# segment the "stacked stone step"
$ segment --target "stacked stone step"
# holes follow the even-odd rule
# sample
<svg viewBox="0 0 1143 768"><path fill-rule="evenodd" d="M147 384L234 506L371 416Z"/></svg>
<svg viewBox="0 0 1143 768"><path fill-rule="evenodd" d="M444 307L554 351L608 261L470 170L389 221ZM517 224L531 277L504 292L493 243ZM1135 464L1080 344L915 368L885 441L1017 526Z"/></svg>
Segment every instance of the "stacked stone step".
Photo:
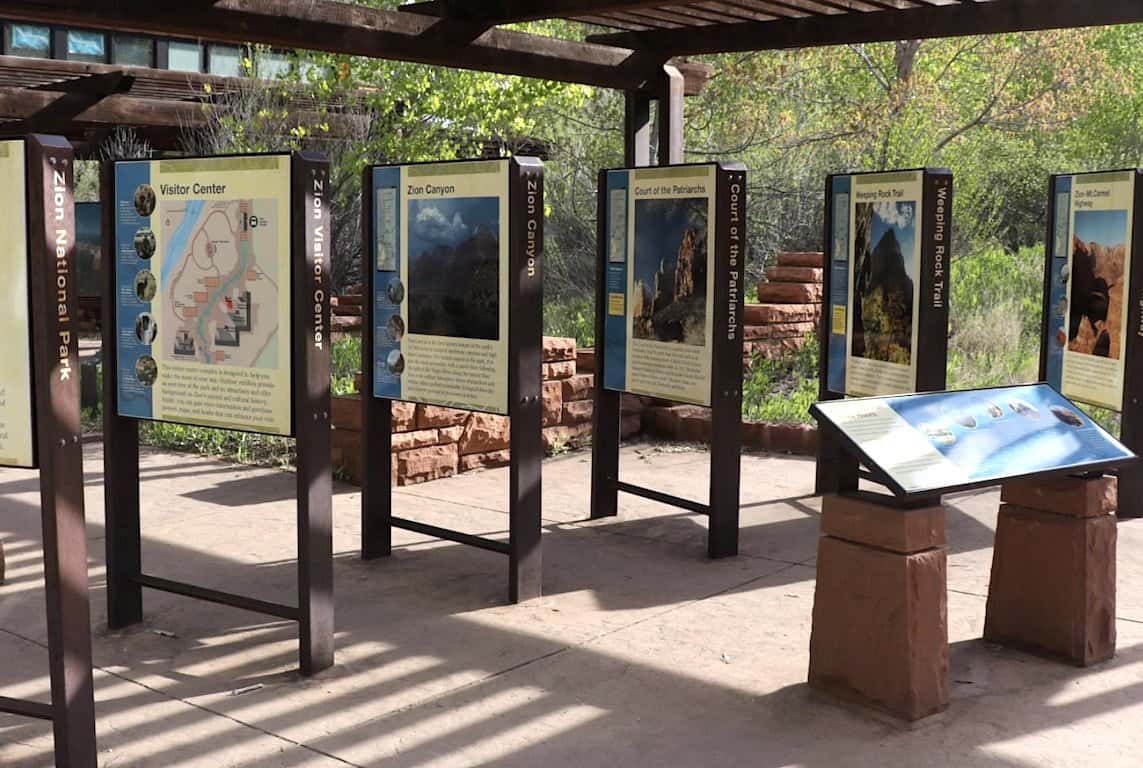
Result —
<svg viewBox="0 0 1143 768"><path fill-rule="evenodd" d="M509 419L503 416L406 402L393 402L393 485L408 485L451 476L461 472L507 465L510 457ZM587 444L591 440L594 374L577 371L577 353L575 339L545 337L543 348L543 439L546 450L553 453ZM361 475L361 443L362 415L359 395L333 397L333 461L347 481L359 483ZM642 430L641 403L634 399L622 416L621 435L627 438Z"/></svg>
<svg viewBox="0 0 1143 768"><path fill-rule="evenodd" d="M776 264L766 269L766 280L758 284L759 304L746 304L744 322L744 356L748 364L756 357L775 359L799 350L805 343L807 336L817 333L821 316L823 296L823 254L814 252L786 252L778 254Z"/></svg>

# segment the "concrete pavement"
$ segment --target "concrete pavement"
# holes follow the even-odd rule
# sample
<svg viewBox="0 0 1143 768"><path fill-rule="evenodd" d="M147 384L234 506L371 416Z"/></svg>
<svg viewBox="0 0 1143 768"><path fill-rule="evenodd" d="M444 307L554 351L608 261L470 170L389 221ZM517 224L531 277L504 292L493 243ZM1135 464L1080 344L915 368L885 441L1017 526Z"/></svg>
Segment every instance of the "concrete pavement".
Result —
<svg viewBox="0 0 1143 768"><path fill-rule="evenodd" d="M87 497L101 766L545 766L878 766L1137 766L1143 763L1143 734L1133 726L1143 711L1143 520L1120 523L1118 657L1108 665L1081 671L980 642L998 494L992 490L948 498L952 702L949 712L911 727L818 697L805 687L819 504L812 496L813 464L803 459L757 455L743 457L741 556L713 563L705 558L705 520L634 497L623 496L619 519L587 523L590 458L576 453L544 463L544 597L521 606L506 605L506 558L397 530L393 558L367 563L358 560L359 493L339 485L334 499L338 645L337 667L309 680L297 676L294 624L146 590L146 623L130 631L107 633L103 585L102 465L96 445L87 451ZM151 452L143 460L144 565L147 572L276 601L293 602L295 539L292 476L189 456ZM0 531L8 556L8 583L0 589L0 693L43 698L47 688L36 474L0 469ZM504 533L507 469L471 474L396 491L395 507L402 515L489 536ZM623 479L703 499L709 460L702 450L639 444L623 448ZM0 766L51 766L50 727L0 715Z"/></svg>

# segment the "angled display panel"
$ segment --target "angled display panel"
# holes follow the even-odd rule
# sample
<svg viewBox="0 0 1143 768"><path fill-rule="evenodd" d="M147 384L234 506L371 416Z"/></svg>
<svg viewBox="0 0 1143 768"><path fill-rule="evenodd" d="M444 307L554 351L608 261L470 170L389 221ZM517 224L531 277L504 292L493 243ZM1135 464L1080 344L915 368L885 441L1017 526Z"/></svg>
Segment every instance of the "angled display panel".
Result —
<svg viewBox="0 0 1143 768"><path fill-rule="evenodd" d="M291 383L291 198L290 157L285 154L118 162L114 166L117 328L119 414L128 417L285 435L292 434Z"/></svg>
<svg viewBox="0 0 1143 768"><path fill-rule="evenodd" d="M715 311L729 311L728 337L737 339L741 283L740 212L731 213L730 193L720 200L718 192L720 178L738 174L729 183L741 196L745 181L745 170L709 164L606 171L600 192L605 206L607 278L605 340L607 360L604 384L605 388L709 406L712 398L712 367L716 358ZM721 286L725 295L716 296L716 286ZM718 280L721 271L728 277Z"/></svg>
<svg viewBox="0 0 1143 768"><path fill-rule="evenodd" d="M827 205L826 288L827 388L836 395L869 396L944 389L947 344L948 296L947 271L951 231L952 175L945 171L910 170L880 173L831 176L828 182Z"/></svg>
<svg viewBox="0 0 1143 768"><path fill-rule="evenodd" d="M1046 384L1037 384L990 389L818 402L810 411L819 420L837 429L848 448L898 495L936 494L995 484L1005 480L1047 473L1092 471L1123 465L1135 459L1135 455L1099 427L1078 408Z"/></svg>
<svg viewBox="0 0 1143 768"><path fill-rule="evenodd" d="M1140 266L1134 257L1134 215L1138 190L1137 171L1122 171L1052 177L1051 220L1045 301L1044 378L1067 397L1116 411L1123 410L1125 381L1134 346L1131 326L1138 323L1137 312L1131 312L1133 290L1138 291Z"/></svg>
<svg viewBox="0 0 1143 768"><path fill-rule="evenodd" d="M374 326L374 396L502 414L508 413L510 220L527 212L509 209L509 159L378 167L373 169L372 251Z"/></svg>
<svg viewBox="0 0 1143 768"><path fill-rule="evenodd" d="M0 256L0 336L3 340L4 359L0 369L0 466L32 468L36 462L35 450L30 311L29 257L27 235L26 173L24 141L0 141L0 231L4 232L5 246Z"/></svg>

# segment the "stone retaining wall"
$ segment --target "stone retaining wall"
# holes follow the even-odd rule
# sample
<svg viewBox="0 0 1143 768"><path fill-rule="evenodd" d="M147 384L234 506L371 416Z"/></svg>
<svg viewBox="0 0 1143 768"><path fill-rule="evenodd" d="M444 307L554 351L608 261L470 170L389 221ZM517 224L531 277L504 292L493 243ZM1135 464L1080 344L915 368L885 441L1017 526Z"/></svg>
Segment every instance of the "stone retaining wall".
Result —
<svg viewBox="0 0 1143 768"><path fill-rule="evenodd" d="M746 304L744 330L744 356L748 365L757 356L767 359L775 359L800 350L808 336L817 332L821 321L823 286L823 257L822 253L789 252L777 254L777 264L766 270L766 280L758 284L759 304Z"/></svg>
<svg viewBox="0 0 1143 768"><path fill-rule="evenodd" d="M412 484L454 475L460 472L506 465L509 460L509 421L507 417L396 401L393 405L393 483L399 485ZM578 356L574 339L545 337L543 352L543 442L548 453L556 453L590 443L593 387L593 355ZM350 482L359 483L361 475L361 406L359 395L333 397L333 462ZM637 398L625 398L620 435L629 437L641 432L643 404ZM577 362L582 356L588 371L579 372Z"/></svg>

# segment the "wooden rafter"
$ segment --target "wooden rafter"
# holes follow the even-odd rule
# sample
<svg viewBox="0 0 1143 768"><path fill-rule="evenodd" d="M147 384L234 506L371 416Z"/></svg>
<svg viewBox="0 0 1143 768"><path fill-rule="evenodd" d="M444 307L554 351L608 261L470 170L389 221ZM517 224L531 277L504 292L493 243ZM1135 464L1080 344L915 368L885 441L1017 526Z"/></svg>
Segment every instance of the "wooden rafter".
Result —
<svg viewBox="0 0 1143 768"><path fill-rule="evenodd" d="M613 47L492 28L467 45L434 41L431 33L425 34L439 20L418 14L381 10L328 0L220 0L208 7L189 7L181 3L159 4L137 0L17 0L3 3L4 17L21 20L73 25L108 30L198 38L237 43L261 43L289 49L316 50L626 89L640 88L655 72L635 72L622 65L633 52ZM687 71L688 79L702 79L702 70ZM694 93L702 84L693 81L687 88Z"/></svg>
<svg viewBox="0 0 1143 768"><path fill-rule="evenodd" d="M691 55L724 52L779 49L931 38L1109 25L1143 21L1143 2L1139 0L1100 0L1096 3L1076 0L994 0L975 2L947 0L941 5L918 0L904 3L880 2L873 6L882 10L817 13L798 17L684 28L629 31L592 36L588 40L638 50L658 50L665 56ZM780 5L809 8L809 0L787 0ZM772 0L767 5L772 7L780 4ZM824 0L813 0L821 6Z"/></svg>

